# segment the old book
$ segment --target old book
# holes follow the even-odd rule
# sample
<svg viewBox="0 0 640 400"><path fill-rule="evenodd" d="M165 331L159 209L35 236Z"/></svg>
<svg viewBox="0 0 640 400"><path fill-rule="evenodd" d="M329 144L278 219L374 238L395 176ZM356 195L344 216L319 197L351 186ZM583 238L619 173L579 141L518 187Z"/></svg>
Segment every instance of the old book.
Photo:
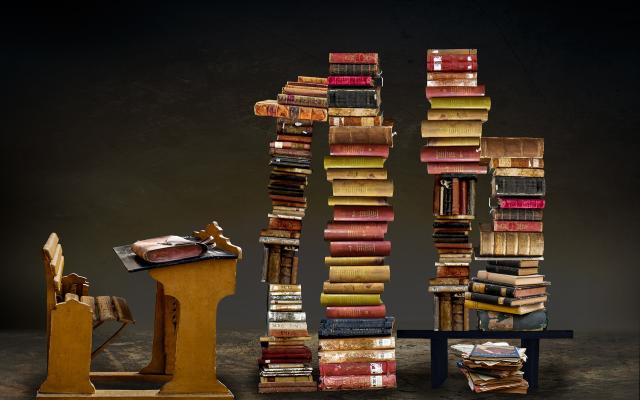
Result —
<svg viewBox="0 0 640 400"><path fill-rule="evenodd" d="M167 262L197 257L207 251L207 245L202 243L187 239L183 237L172 235L159 237L137 241L131 245L131 250L139 257L148 262L155 263Z"/></svg>
<svg viewBox="0 0 640 400"><path fill-rule="evenodd" d="M477 148L480 144L480 137L435 137L433 138L427 138L426 145L430 147L437 147L460 146L471 146Z"/></svg>
<svg viewBox="0 0 640 400"><path fill-rule="evenodd" d="M502 157L498 158L491 158L489 162L489 166L491 169L504 168L544 168L544 159L540 158L519 158Z"/></svg>
<svg viewBox="0 0 640 400"><path fill-rule="evenodd" d="M429 99L432 109L479 109L490 110L491 106L491 100L489 96L477 96L475 97L438 97Z"/></svg>
<svg viewBox="0 0 640 400"><path fill-rule="evenodd" d="M478 163L480 160L480 150L481 149L467 146L443 147L435 147L423 146L420 153L420 160L423 162L471 162Z"/></svg>
<svg viewBox="0 0 640 400"><path fill-rule="evenodd" d="M306 336L308 335L306 322L268 322L268 333L270 336L287 337L293 337Z"/></svg>
<svg viewBox="0 0 640 400"><path fill-rule="evenodd" d="M453 285L430 285L428 288L428 292L433 293L458 293L465 292L467 288L467 285L460 285L457 284ZM468 277L468 273L467 271L467 275ZM439 279L441 278L436 278Z"/></svg>
<svg viewBox="0 0 640 400"><path fill-rule="evenodd" d="M502 284L486 283L477 281L475 279L469 283L469 291L477 293L484 293L496 296L507 297L514 297L516 298L541 295L546 293L546 285L536 284L538 285L518 286L509 286Z"/></svg>
<svg viewBox="0 0 640 400"><path fill-rule="evenodd" d="M427 111L427 120L477 120L485 122L488 120L488 111L485 109L434 109L432 108Z"/></svg>
<svg viewBox="0 0 640 400"><path fill-rule="evenodd" d="M486 255L499 256L542 256L544 252L544 237L542 233L538 232L495 232L490 229L491 227L481 223L480 228L480 247L479 254L482 256Z"/></svg>
<svg viewBox="0 0 640 400"><path fill-rule="evenodd" d="M493 231L498 232L504 231L513 232L543 232L543 221L521 221L513 220L515 221L503 220L494 220L492 226L493 224Z"/></svg>
<svg viewBox="0 0 640 400"><path fill-rule="evenodd" d="M329 126L329 144L374 144L392 146L393 144L393 121L389 120L385 120L382 125L376 126Z"/></svg>
<svg viewBox="0 0 640 400"><path fill-rule="evenodd" d="M268 262L267 271L267 281L270 283L278 283L280 274L280 255L281 245L270 245L269 248Z"/></svg>
<svg viewBox="0 0 640 400"><path fill-rule="evenodd" d="M311 152L308 150L295 149L277 148L269 148L269 155L279 155L295 157L307 158L311 158Z"/></svg>
<svg viewBox="0 0 640 400"><path fill-rule="evenodd" d="M544 177L544 169L524 168L494 168L492 172L495 176L522 177Z"/></svg>
<svg viewBox="0 0 640 400"><path fill-rule="evenodd" d="M477 72L427 72L427 81L444 80L455 80L459 79L472 80L477 80Z"/></svg>
<svg viewBox="0 0 640 400"><path fill-rule="evenodd" d="M469 189L470 185L469 184L469 180L465 179L460 181L460 195L461 201L460 208L460 214L465 215L470 214L470 208Z"/></svg>
<svg viewBox="0 0 640 400"><path fill-rule="evenodd" d="M318 389L322 391L343 390L362 390L385 389L394 388L397 386L395 374L389 374L387 375L357 375L335 376L321 376Z"/></svg>
<svg viewBox="0 0 640 400"><path fill-rule="evenodd" d="M376 306L362 306L340 307L327 307L326 312L326 317L329 318L384 318L386 315L386 308L384 304Z"/></svg>
<svg viewBox="0 0 640 400"><path fill-rule="evenodd" d="M484 268L489 272L498 273L502 274L523 276L530 275L534 275L538 274L539 268L537 267L532 267L524 268L508 266L487 264Z"/></svg>
<svg viewBox="0 0 640 400"><path fill-rule="evenodd" d="M298 281L298 273L299 259L297 255L295 255L292 260L291 273L290 283L295 285Z"/></svg>
<svg viewBox="0 0 640 400"><path fill-rule="evenodd" d="M268 322L278 322L297 321L301 322L306 320L306 312L276 312L268 311Z"/></svg>
<svg viewBox="0 0 640 400"><path fill-rule="evenodd" d="M421 124L421 133L423 138L442 137L480 137L482 133L482 122L473 120L423 120Z"/></svg>
<svg viewBox="0 0 640 400"><path fill-rule="evenodd" d="M319 97L326 96L327 91L326 88L322 89L322 88L303 86L292 86L288 85L282 88L282 94L293 95Z"/></svg>
<svg viewBox="0 0 640 400"><path fill-rule="evenodd" d="M328 120L330 126L382 126L384 118L381 114L376 116L363 117L337 116L330 116Z"/></svg>
<svg viewBox="0 0 640 400"><path fill-rule="evenodd" d="M355 196L378 197L392 197L394 190L393 181L385 179L334 179L332 183L333 196Z"/></svg>
<svg viewBox="0 0 640 400"><path fill-rule="evenodd" d="M480 293L466 292L465 295L465 299L491 304L510 306L514 307L523 305L534 304L544 302L548 299L546 295L516 298L508 297L503 297Z"/></svg>
<svg viewBox="0 0 640 400"><path fill-rule="evenodd" d="M544 154L544 138L514 137L483 137L481 140L481 157L489 159L505 157L512 158L542 158Z"/></svg>
<svg viewBox="0 0 640 400"><path fill-rule="evenodd" d="M269 229L283 230L296 231L301 231L302 226L301 221L297 220L288 219L274 218L269 218L269 226L268 224Z"/></svg>
<svg viewBox="0 0 640 400"><path fill-rule="evenodd" d="M296 134L278 134L276 138L277 141L289 142L294 143L311 144L312 142L312 138L311 136L307 136Z"/></svg>
<svg viewBox="0 0 640 400"><path fill-rule="evenodd" d="M452 300L452 331L460 331L464 330L464 297L459 297L462 295L457 293Z"/></svg>
<svg viewBox="0 0 640 400"><path fill-rule="evenodd" d="M486 174L487 170L487 166L476 163L468 162L431 162L427 164L427 173L432 175L447 174Z"/></svg>
<svg viewBox="0 0 640 400"><path fill-rule="evenodd" d="M380 168L331 168L326 170L326 176L328 181L341 180L387 180L387 173L386 169ZM363 194L364 195L346 195L353 197L367 196ZM333 194L336 196L345 196L343 195Z"/></svg>
<svg viewBox="0 0 640 400"><path fill-rule="evenodd" d="M473 72L477 71L477 62L473 61L435 61L431 62L427 62L427 71L431 72L438 71L473 71Z"/></svg>
<svg viewBox="0 0 640 400"><path fill-rule="evenodd" d="M300 292L301 294L301 285L297 284L286 284L288 285L280 284L270 284L269 287L269 292Z"/></svg>
<svg viewBox="0 0 640 400"><path fill-rule="evenodd" d="M396 370L396 361L378 361L374 362L363 362L351 363L347 362L337 363L319 363L319 370L320 376L333 376L356 375L368 376L371 375L382 375L395 374Z"/></svg>
<svg viewBox="0 0 640 400"><path fill-rule="evenodd" d="M322 292L330 294L353 294L357 293L362 294L379 294L383 293L384 289L384 283L381 282L369 283L352 282L346 283L333 283L329 281L324 281Z"/></svg>
<svg viewBox="0 0 640 400"><path fill-rule="evenodd" d="M490 215L494 221L541 221L543 217L543 213L542 209L531 209L509 208L492 208L490 211Z"/></svg>
<svg viewBox="0 0 640 400"><path fill-rule="evenodd" d="M377 305L382 304L382 302L379 294L333 294L321 293L320 300L321 305L327 307L332 306L336 306L340 307L345 306L356 306Z"/></svg>
<svg viewBox="0 0 640 400"><path fill-rule="evenodd" d="M329 64L379 64L378 53L372 53L354 52L352 53L329 53Z"/></svg>
<svg viewBox="0 0 640 400"><path fill-rule="evenodd" d="M441 277L439 278L430 278L428 282L431 286L444 285L468 285L469 281L469 278L451 277ZM436 266L440 266L445 264L440 263L436 263ZM468 264L454 264L457 265L464 266Z"/></svg>
<svg viewBox="0 0 640 400"><path fill-rule="evenodd" d="M295 246L299 246L300 242L300 239L296 239L276 237L261 237L263 236L259 237L259 243L271 245L275 244L280 245Z"/></svg>
<svg viewBox="0 0 640 400"><path fill-rule="evenodd" d="M545 178L514 177L500 176L493 176L491 182L491 196L545 196L546 188Z"/></svg>
<svg viewBox="0 0 640 400"><path fill-rule="evenodd" d="M387 230L388 223L384 222L367 222L363 223L343 222L329 222L324 231L324 239L329 241L346 240L382 240Z"/></svg>
<svg viewBox="0 0 640 400"><path fill-rule="evenodd" d="M328 110L328 115L333 116L360 117L374 117L380 114L380 108L345 108L329 107Z"/></svg>
<svg viewBox="0 0 640 400"><path fill-rule="evenodd" d="M546 329L548 322L547 313L544 309L521 315L517 315L502 313L493 311L477 310L478 320L478 329L486 331L538 331Z"/></svg>
<svg viewBox="0 0 640 400"><path fill-rule="evenodd" d="M379 240L377 241L333 241L329 243L329 247L331 256L336 257L359 256L388 256L391 252L391 241Z"/></svg>
<svg viewBox="0 0 640 400"><path fill-rule="evenodd" d="M280 93L277 97L278 104L291 105L311 107L322 108L326 108L328 104L326 96L324 97L306 96L290 94Z"/></svg>
<svg viewBox="0 0 640 400"><path fill-rule="evenodd" d="M469 78L463 78L461 79L450 79L428 80L427 83L427 87L474 87L478 85L477 79ZM484 96L484 90L483 93Z"/></svg>
<svg viewBox="0 0 640 400"><path fill-rule="evenodd" d="M383 197L374 197L352 196L329 196L327 203L330 206L389 206L388 200Z"/></svg>
<svg viewBox="0 0 640 400"><path fill-rule="evenodd" d="M427 85L426 90L426 98L445 97L472 96L485 96L485 85L482 84L473 86L469 85L447 86L439 86Z"/></svg>
<svg viewBox="0 0 640 400"><path fill-rule="evenodd" d="M503 313L515 314L520 315L543 309L544 309L544 303L538 303L512 307L508 306L499 305L484 303L472 300L465 300L465 307L467 308L481 310L502 312Z"/></svg>
<svg viewBox="0 0 640 400"><path fill-rule="evenodd" d="M379 108L381 104L380 88L329 88L328 93L328 106L334 108Z"/></svg>
<svg viewBox="0 0 640 400"><path fill-rule="evenodd" d="M388 158L389 154L389 146L385 144L332 144L330 147L330 155L335 156L358 156L381 157Z"/></svg>
<svg viewBox="0 0 640 400"><path fill-rule="evenodd" d="M505 266L515 268L535 268L539 267L539 260L529 259L520 259L518 260L495 260L489 261L488 265L494 265Z"/></svg>
<svg viewBox="0 0 640 400"><path fill-rule="evenodd" d="M327 79L329 86L338 87L349 87L353 86L358 87L373 87L382 85L382 76L374 76L376 77L370 75L366 76L360 75L343 75L341 76L329 76Z"/></svg>
<svg viewBox="0 0 640 400"><path fill-rule="evenodd" d="M490 199L490 207L498 207L502 209L540 209L540 210L545 208L545 199L535 198L502 197L498 198L494 197Z"/></svg>
<svg viewBox="0 0 640 400"><path fill-rule="evenodd" d="M354 282L365 283L387 282L390 278L390 270L389 265L375 265L373 266L329 266L329 281L332 283L350 283Z"/></svg>
<svg viewBox="0 0 640 400"><path fill-rule="evenodd" d="M332 329L335 328L361 328L365 327L372 328L393 327L395 321L395 317L383 317L385 318L371 319L337 319L325 318L321 319L320 323L320 327Z"/></svg>
<svg viewBox="0 0 640 400"><path fill-rule="evenodd" d="M333 63L329 65L329 74L332 76L340 75L363 76L375 76L380 74L379 65L375 63L371 64L359 64L337 63Z"/></svg>
<svg viewBox="0 0 640 400"><path fill-rule="evenodd" d="M339 168L383 168L386 159L382 157L362 157L340 156L324 156L324 169Z"/></svg>
<svg viewBox="0 0 640 400"><path fill-rule="evenodd" d="M452 311L451 294L447 293L438 294L439 300L439 329L443 331L452 331Z"/></svg>
<svg viewBox="0 0 640 400"><path fill-rule="evenodd" d="M477 49L462 49L458 48L456 49L428 49L427 53L427 57L441 55L439 56L448 55L465 55L463 56L472 55L477 55Z"/></svg>
<svg viewBox="0 0 640 400"><path fill-rule="evenodd" d="M364 362L387 361L395 361L395 349L359 349L357 350L344 350L326 351L322 350L318 352L319 363L329 363L352 362Z"/></svg>
<svg viewBox="0 0 640 400"><path fill-rule="evenodd" d="M469 268L466 266L436 266L436 277L469 277Z"/></svg>
<svg viewBox="0 0 640 400"><path fill-rule="evenodd" d="M254 112L257 116L280 117L294 119L320 121L325 121L327 118L327 110L324 108L319 108L298 106L284 105L278 104L276 100L264 100L256 103L254 107Z"/></svg>
<svg viewBox="0 0 640 400"><path fill-rule="evenodd" d="M392 206L348 206L336 205L333 210L333 221L385 221L390 222L394 220L394 214Z"/></svg>
<svg viewBox="0 0 640 400"><path fill-rule="evenodd" d="M289 382L287 383L294 382L296 383L301 382L312 382L314 378L310 375L303 375L301 376L260 376L260 383L264 383L277 382L279 383L284 382Z"/></svg>
<svg viewBox="0 0 640 400"><path fill-rule="evenodd" d="M518 286L527 285L539 284L544 282L544 275L538 275L518 276L494 273L482 270L477 272L477 278L483 280L497 283L498 284L506 284Z"/></svg>
<svg viewBox="0 0 640 400"><path fill-rule="evenodd" d="M313 83L317 84L326 85L328 84L328 81L326 77L322 77L302 76L298 76L297 78L298 82Z"/></svg>
<svg viewBox="0 0 640 400"><path fill-rule="evenodd" d="M456 177L451 179L451 195L452 199L451 212L452 214L456 215L460 214L460 205L461 201L460 190L460 179Z"/></svg>
<svg viewBox="0 0 640 400"><path fill-rule="evenodd" d="M384 265L384 257L376 256L352 257L334 257L328 256L324 258L325 265L332 266L342 266L365 265Z"/></svg>

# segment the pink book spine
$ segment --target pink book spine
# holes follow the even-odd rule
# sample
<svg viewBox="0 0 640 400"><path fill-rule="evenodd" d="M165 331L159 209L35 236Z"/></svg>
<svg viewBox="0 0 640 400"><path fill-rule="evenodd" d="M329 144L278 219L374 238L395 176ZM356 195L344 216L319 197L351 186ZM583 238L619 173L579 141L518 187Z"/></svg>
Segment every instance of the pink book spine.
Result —
<svg viewBox="0 0 640 400"><path fill-rule="evenodd" d="M376 306L360 306L338 307L326 307L326 317L329 318L384 318L386 315L386 308L384 304Z"/></svg>
<svg viewBox="0 0 640 400"><path fill-rule="evenodd" d="M545 199L513 198L499 198L499 208L513 208L536 209L545 209Z"/></svg>
<svg viewBox="0 0 640 400"><path fill-rule="evenodd" d="M373 80L371 76L329 76L328 79L328 85L331 86L373 86Z"/></svg>
<svg viewBox="0 0 640 400"><path fill-rule="evenodd" d="M391 241L348 241L330 242L330 255L334 257L365 256L388 256L391 252Z"/></svg>
<svg viewBox="0 0 640 400"><path fill-rule="evenodd" d="M426 98L443 97L453 97L476 96L485 96L485 85L481 84L476 86L441 86L437 87L427 86L426 89Z"/></svg>
<svg viewBox="0 0 640 400"><path fill-rule="evenodd" d="M335 376L321 376L321 381L319 387L320 390L328 390L375 389L396 388L396 378L395 374L390 374L388 375L357 375Z"/></svg>
<svg viewBox="0 0 640 400"><path fill-rule="evenodd" d="M436 175L439 174L451 173L470 174L486 174L487 170L486 166L475 163L465 162L441 162L433 163L427 163L427 173Z"/></svg>
<svg viewBox="0 0 640 400"><path fill-rule="evenodd" d="M468 61L460 62L455 61L453 62L427 62L427 68L428 72L447 71L454 72L473 72L477 71L477 62L466 62Z"/></svg>
<svg viewBox="0 0 640 400"><path fill-rule="evenodd" d="M389 154L389 145L363 144L332 144L330 147L330 155L343 156L372 156L388 158Z"/></svg>
<svg viewBox="0 0 640 400"><path fill-rule="evenodd" d="M427 63L441 62L445 63L458 62L477 62L477 54L436 54L432 53L427 55Z"/></svg>
<svg viewBox="0 0 640 400"><path fill-rule="evenodd" d="M540 221L517 221L501 220L493 221L493 230L497 232L543 232L543 223Z"/></svg>
<svg viewBox="0 0 640 400"><path fill-rule="evenodd" d="M389 222L394 220L394 214L392 206L335 206L333 210L333 221L385 221Z"/></svg>
<svg viewBox="0 0 640 400"><path fill-rule="evenodd" d="M329 53L329 63L344 64L378 64L378 53L367 53L357 52L355 53Z"/></svg>
<svg viewBox="0 0 640 400"><path fill-rule="evenodd" d="M465 146L439 147L433 147L425 146L421 148L420 159L423 162L473 162L478 163L480 160L480 148Z"/></svg>
<svg viewBox="0 0 640 400"><path fill-rule="evenodd" d="M356 362L334 363L319 363L319 374L322 376L334 376L357 375L378 375L395 374L396 370L396 361L384 361L380 362Z"/></svg>

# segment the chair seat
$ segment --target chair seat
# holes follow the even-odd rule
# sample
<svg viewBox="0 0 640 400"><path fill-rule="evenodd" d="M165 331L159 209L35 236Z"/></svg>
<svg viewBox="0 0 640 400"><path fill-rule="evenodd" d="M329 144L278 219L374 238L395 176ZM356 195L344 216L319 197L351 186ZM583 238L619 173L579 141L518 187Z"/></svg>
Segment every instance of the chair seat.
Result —
<svg viewBox="0 0 640 400"><path fill-rule="evenodd" d="M79 301L90 306L90 307L93 312L93 318L94 322L117 321L126 324L134 322L134 319L127 302L124 298L115 296L84 296L80 297L72 293L67 293L65 296L65 301L72 299Z"/></svg>

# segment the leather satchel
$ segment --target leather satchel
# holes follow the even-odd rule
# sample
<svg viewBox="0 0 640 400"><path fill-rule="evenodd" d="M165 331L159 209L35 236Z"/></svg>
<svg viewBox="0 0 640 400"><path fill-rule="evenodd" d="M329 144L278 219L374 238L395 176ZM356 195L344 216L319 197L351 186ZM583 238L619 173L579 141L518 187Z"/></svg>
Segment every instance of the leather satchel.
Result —
<svg viewBox="0 0 640 400"><path fill-rule="evenodd" d="M156 263L168 262L173 261L197 257L205 253L208 249L208 243L214 239L211 237L204 241L200 242L173 235L159 237L137 241L131 246L133 252L139 257L149 262Z"/></svg>

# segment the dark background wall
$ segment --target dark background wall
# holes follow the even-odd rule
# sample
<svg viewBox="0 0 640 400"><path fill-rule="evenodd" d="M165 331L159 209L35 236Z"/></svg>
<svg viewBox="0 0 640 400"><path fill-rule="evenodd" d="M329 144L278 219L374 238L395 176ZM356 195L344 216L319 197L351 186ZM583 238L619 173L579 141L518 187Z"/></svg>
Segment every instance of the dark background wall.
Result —
<svg viewBox="0 0 640 400"><path fill-rule="evenodd" d="M551 327L584 330L638 330L637 198L638 188L636 95L638 87L638 51L630 41L639 21L628 9L606 5L597 9L536 3L456 1L450 2L407 1L384 4L236 2L225 5L118 5L111 2L81 3L54 8L12 9L2 13L2 180L4 205L2 221L3 279L0 326L20 328L44 326L44 288L39 249L51 230L59 233L65 246L67 269L91 277L93 294L119 294L128 298L143 328L151 325L154 284L146 273L127 275L110 247L157 235L187 232L216 219L234 243L244 248L245 258L238 266L237 294L221 304L219 323L226 328L264 327L265 286L259 282L261 251L256 239L270 206L266 191L268 172L267 143L274 138L274 120L253 116L252 105L258 100L273 98L285 81L300 74L325 76L329 51L379 51L385 78L383 93L385 117L395 119L399 135L387 166L396 184L396 220L390 227L392 278L383 298L402 328L430 328L432 308L425 281L434 274L434 251L430 239L432 179L419 161L419 124L425 113L425 53L428 48L479 48L479 76L494 104L483 134L545 137L549 204L545 214L546 254L542 269L552 283L550 306ZM318 124L314 146L314 173L309 190L310 208L304 223L301 269L306 311L313 327L323 315L318 300L322 281L328 276L321 258L328 252L321 233L330 213L325 201L330 191L322 169L322 156L327 153L326 124ZM478 207L479 220L488 220L487 179L482 179Z"/></svg>

